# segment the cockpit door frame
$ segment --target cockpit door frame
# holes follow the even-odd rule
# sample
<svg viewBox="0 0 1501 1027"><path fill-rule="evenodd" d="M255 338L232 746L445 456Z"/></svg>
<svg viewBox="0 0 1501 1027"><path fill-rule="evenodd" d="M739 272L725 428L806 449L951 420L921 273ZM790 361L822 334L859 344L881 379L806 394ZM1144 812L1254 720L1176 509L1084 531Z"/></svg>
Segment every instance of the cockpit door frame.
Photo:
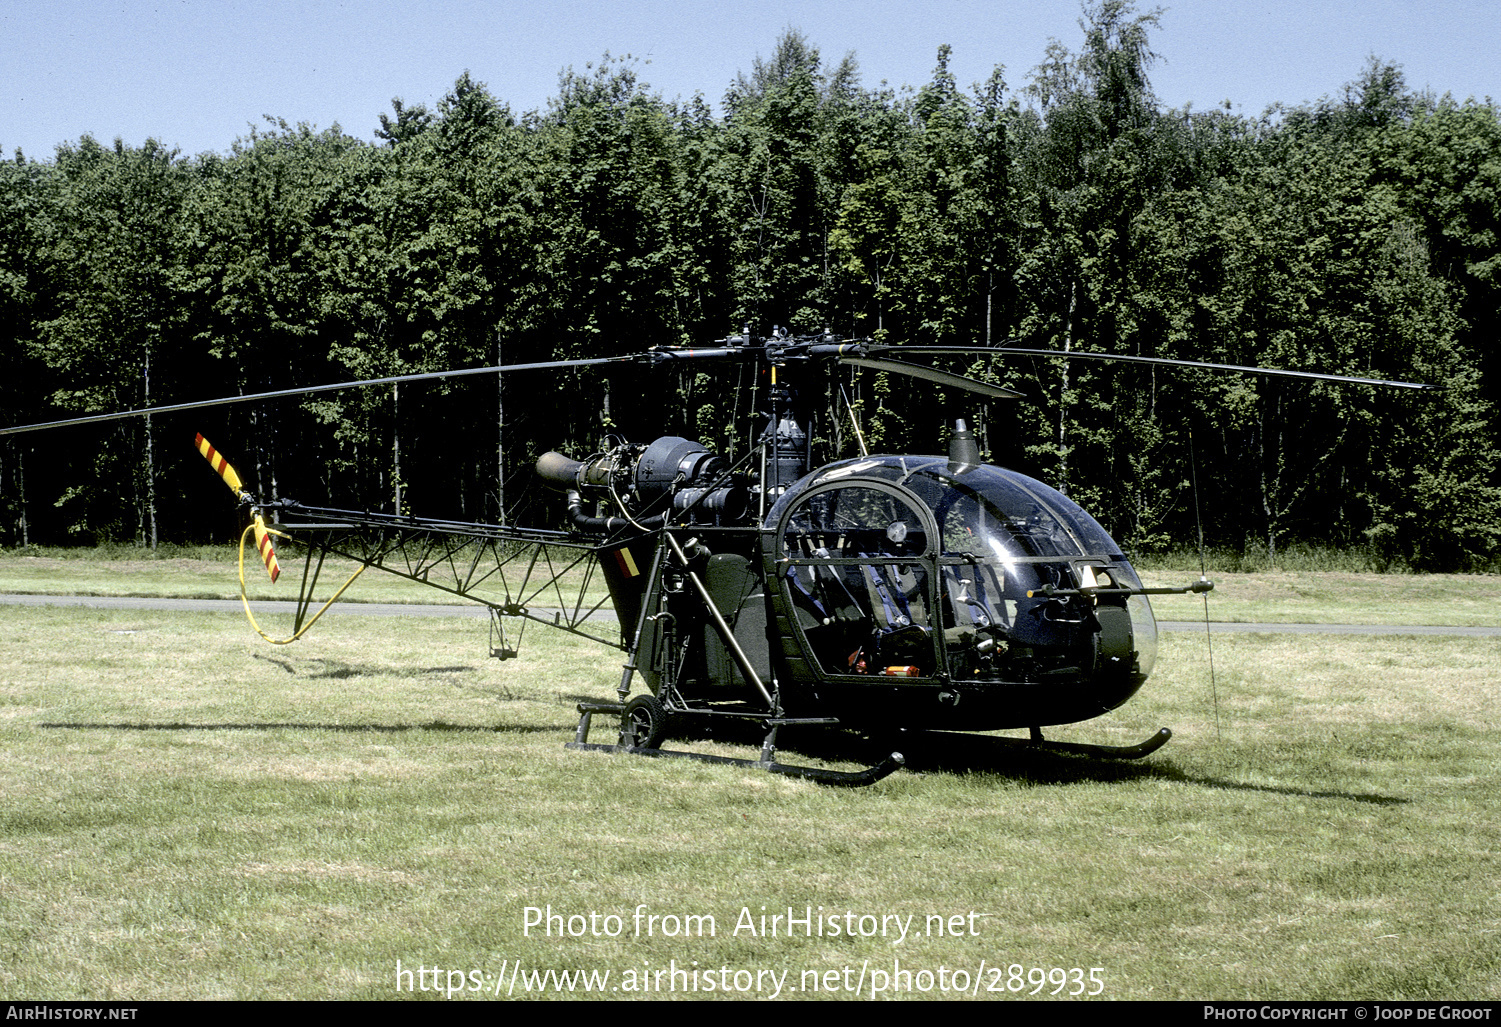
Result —
<svg viewBox="0 0 1501 1027"><path fill-rule="evenodd" d="M839 683L936 685L948 680L943 638L938 556L940 540L933 512L915 492L885 479L854 475L821 482L808 488L783 511L775 528L778 551L776 585L781 600L790 611L819 601L823 596L813 596L821 575L828 579L825 592L843 582L846 609L853 599L869 622L864 629L871 639L894 634L889 623L878 628L877 598L894 595L893 571L906 564L921 567L926 643L921 647L931 671L912 676L887 676L878 671L861 673L840 668L838 655L825 651L829 644L809 637L808 632L830 627L829 620L835 618L834 602L823 603L830 609L819 608L825 623L809 625L809 618L791 617L800 645L822 678ZM924 535L921 551L844 555L845 546L839 545L840 556L818 556L788 543L788 529L795 516L822 495L853 489L866 489L895 499L915 516ZM842 534L838 528L818 529L818 550L829 550L828 541L844 542L855 531L870 532L879 525L849 525ZM842 568L859 568L870 595L862 593ZM887 538L898 549L909 535L894 539L896 521L888 524ZM812 583L796 576L794 568L810 566Z"/></svg>

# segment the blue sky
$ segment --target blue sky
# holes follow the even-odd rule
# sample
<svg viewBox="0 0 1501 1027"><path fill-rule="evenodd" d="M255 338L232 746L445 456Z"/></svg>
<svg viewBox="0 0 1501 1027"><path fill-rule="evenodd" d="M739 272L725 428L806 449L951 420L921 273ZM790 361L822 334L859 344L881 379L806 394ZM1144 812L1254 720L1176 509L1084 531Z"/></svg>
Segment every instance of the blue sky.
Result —
<svg viewBox="0 0 1501 1027"><path fill-rule="evenodd" d="M772 51L779 33L790 27L803 31L830 64L854 50L866 85L918 86L929 78L940 43L953 45L952 68L962 86L982 80L1000 63L1013 90L1022 86L1052 37L1075 50L1081 40L1078 0L550 0L363 0L134 0L0 0L0 148L46 159L57 145L89 133L105 143L118 137L135 146L152 136L189 154L225 150L265 114L324 127L333 124L368 140L393 97L431 106L465 69L518 112L544 107L565 67L581 70L606 52L638 58L640 76L667 98L702 95L716 103L736 74ZM1402 65L1410 87L1480 99L1501 96L1501 4L1491 0L1198 0L1165 6L1152 46L1162 57L1151 78L1165 105L1204 108L1225 102L1251 115L1276 102L1295 104L1338 93L1373 54Z"/></svg>

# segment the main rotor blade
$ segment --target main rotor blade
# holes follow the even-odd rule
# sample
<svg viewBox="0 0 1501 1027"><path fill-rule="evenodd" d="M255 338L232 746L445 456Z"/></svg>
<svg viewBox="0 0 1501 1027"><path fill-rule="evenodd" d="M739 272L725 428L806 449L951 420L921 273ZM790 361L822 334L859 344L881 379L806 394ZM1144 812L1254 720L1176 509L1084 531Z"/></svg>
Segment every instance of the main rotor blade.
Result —
<svg viewBox="0 0 1501 1027"><path fill-rule="evenodd" d="M639 359L634 355L506 365L412 374L288 389L95 415L0 429L0 436L77 425L126 419L133 417L223 406L254 401L312 394L370 385L396 384L441 378L459 377L482 374L500 374L514 371L567 368L633 361Z"/></svg>
<svg viewBox="0 0 1501 1027"><path fill-rule="evenodd" d="M1430 391L1441 390L1442 386L1429 384L1300 371L1163 358L1076 351L1045 350L1007 347L973 347L905 346L887 348L911 353L1012 355L1147 364L1253 374L1264 376L1285 377Z"/></svg>
<svg viewBox="0 0 1501 1027"><path fill-rule="evenodd" d="M881 358L839 357L840 363L884 371L891 371L949 386L960 388L992 398L1001 399L1017 399L1024 398L1023 394L1004 388L929 367Z"/></svg>

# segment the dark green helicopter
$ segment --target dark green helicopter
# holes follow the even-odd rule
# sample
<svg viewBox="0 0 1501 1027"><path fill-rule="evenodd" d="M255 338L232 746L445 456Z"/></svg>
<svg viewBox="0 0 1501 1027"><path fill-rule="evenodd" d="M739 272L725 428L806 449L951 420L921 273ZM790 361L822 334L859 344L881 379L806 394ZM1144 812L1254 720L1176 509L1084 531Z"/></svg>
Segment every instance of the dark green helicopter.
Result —
<svg viewBox="0 0 1501 1027"><path fill-rule="evenodd" d="M775 742L782 726L815 726L883 731L1029 729L1028 746L1120 759L1144 758L1171 738L1165 728L1136 746L1083 745L1046 740L1041 729L1096 718L1125 704L1149 678L1157 655L1157 630L1148 595L1210 591L1205 578L1180 588L1146 589L1120 547L1085 510L1055 489L1017 472L983 463L975 437L958 421L946 455L865 454L815 468L795 393L779 377L789 366L828 361L889 371L1003 400L1019 393L893 357L956 353L1106 359L1421 389L1413 383L1150 358L1007 348L890 346L823 336L753 335L748 331L705 348L659 347L630 356L469 369L267 393L8 429L0 434L365 385L616 363L736 362L753 364L768 374L766 428L747 456L733 464L698 442L670 435L645 444L619 440L580 461L549 452L536 462L539 477L566 495L566 530L452 522L255 498L200 435L198 447L237 493L267 569L277 574L271 536L290 537L305 548L294 639L316 620L311 598L327 556L342 556L488 606L492 656L514 657L526 622L536 621L614 646L628 654L614 700L581 703L573 748L728 762L833 784L864 785L888 775L904 762L899 752L860 772L842 772L778 763ZM750 723L763 733L759 758L743 760L661 747L677 729L721 720ZM603 575L618 629L605 627L604 600L585 599L595 572ZM619 726L616 742L589 742L593 718L607 715Z"/></svg>

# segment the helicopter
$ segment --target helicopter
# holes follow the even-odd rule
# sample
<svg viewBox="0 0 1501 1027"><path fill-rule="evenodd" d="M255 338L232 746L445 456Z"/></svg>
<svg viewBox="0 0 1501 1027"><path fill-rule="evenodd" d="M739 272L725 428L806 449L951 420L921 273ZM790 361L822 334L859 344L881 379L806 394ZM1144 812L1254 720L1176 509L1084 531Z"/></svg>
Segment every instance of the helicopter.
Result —
<svg viewBox="0 0 1501 1027"><path fill-rule="evenodd" d="M615 647L627 655L613 700L580 702L571 749L730 763L834 785L871 785L905 764L899 751L858 772L786 764L777 759L777 733L786 726L887 732L1028 730L1028 738L997 741L1100 758L1141 760L1171 739L1166 727L1134 746L1112 746L1048 740L1042 730L1109 714L1135 696L1155 667L1158 639L1150 595L1210 592L1206 576L1183 587L1146 588L1120 546L1078 503L1038 480L983 462L977 440L962 419L954 424L946 455L867 454L814 467L803 405L786 378L788 369L824 361L897 373L997 400L1016 400L1021 394L900 357L962 353L1127 361L1416 389L1432 385L1167 359L1004 347L898 346L824 335L752 334L748 328L706 347L656 346L640 354L399 376L99 415L0 431L6 433L365 385L630 362L664 365L693 361L750 363L767 374L763 431L748 452L734 463L697 441L669 435L644 443L616 439L580 460L550 450L535 462L537 480L559 493L567 527L547 529L434 520L399 514L312 506L287 498L259 499L245 488L231 464L200 434L194 444L235 494L242 512L241 580L244 599L244 549L250 538L273 581L281 576L274 538L295 539L305 551L292 637L271 638L244 603L253 628L269 641L285 644L301 637L362 571L374 567L485 605L490 613L491 656L513 659L527 623L540 623ZM743 759L662 746L682 728L724 721L750 725L762 735L759 756ZM353 560L356 572L315 612L312 599L329 556ZM613 742L590 742L596 716L615 724ZM595 574L603 579L608 599L593 598ZM605 604L612 606L616 631L606 628Z"/></svg>

